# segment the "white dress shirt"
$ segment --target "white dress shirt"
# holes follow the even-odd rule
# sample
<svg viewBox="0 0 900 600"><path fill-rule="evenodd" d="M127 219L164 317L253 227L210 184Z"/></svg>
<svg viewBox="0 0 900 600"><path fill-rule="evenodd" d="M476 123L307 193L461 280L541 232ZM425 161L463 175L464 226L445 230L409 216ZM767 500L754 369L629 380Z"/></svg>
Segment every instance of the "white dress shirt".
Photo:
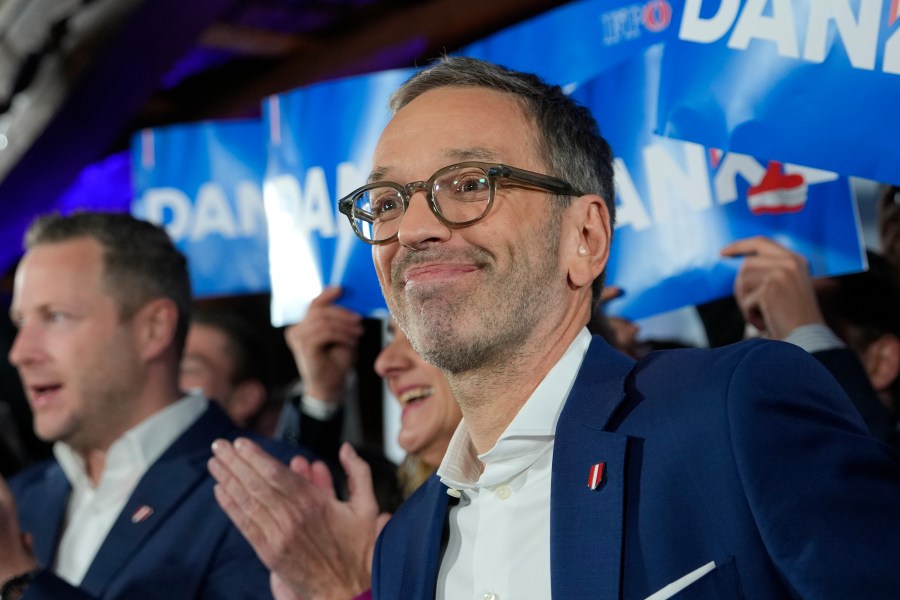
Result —
<svg viewBox="0 0 900 600"><path fill-rule="evenodd" d="M438 472L444 484L461 493L460 502L449 511L449 541L439 569L436 597L440 600L509 600L527 598L550 598L550 486L553 446L557 422L591 340L591 335L584 328L518 412L492 449L477 456L464 421L457 428Z"/></svg>
<svg viewBox="0 0 900 600"><path fill-rule="evenodd" d="M192 393L177 402L159 411L128 431L110 446L98 485L94 486L86 471L84 459L67 444L58 441L53 447L54 453L72 488L68 503L61 540L57 551L54 570L56 574L76 587L80 584L110 530L146 471L182 433L188 429L208 407L208 401L201 394Z"/></svg>

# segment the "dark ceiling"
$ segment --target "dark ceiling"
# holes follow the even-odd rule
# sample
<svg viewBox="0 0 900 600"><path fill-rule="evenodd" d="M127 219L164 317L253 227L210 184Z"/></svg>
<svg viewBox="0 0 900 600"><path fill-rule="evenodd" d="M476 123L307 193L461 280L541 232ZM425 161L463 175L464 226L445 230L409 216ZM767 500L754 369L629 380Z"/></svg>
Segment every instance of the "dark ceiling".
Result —
<svg viewBox="0 0 900 600"><path fill-rule="evenodd" d="M181 122L255 115L264 96L326 79L384 69L420 65L444 51L449 51L563 3L555 0L0 0L0 206L34 213L53 203L85 166L127 146L132 133L140 128Z"/></svg>

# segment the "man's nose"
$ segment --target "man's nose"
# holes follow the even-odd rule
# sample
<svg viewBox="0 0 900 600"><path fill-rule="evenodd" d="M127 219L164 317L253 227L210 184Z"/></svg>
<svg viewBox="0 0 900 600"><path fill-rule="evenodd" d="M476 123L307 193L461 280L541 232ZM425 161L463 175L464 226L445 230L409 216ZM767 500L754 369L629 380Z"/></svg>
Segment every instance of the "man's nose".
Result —
<svg viewBox="0 0 900 600"><path fill-rule="evenodd" d="M35 361L40 354L39 346L37 343L36 336L31 327L23 326L18 330L8 354L8 360L14 367L18 368Z"/></svg>
<svg viewBox="0 0 900 600"><path fill-rule="evenodd" d="M415 190L410 197L409 203L401 221L398 232L398 239L401 244L411 247L415 247L426 242L444 241L450 236L450 228L442 222L433 211L424 190Z"/></svg>

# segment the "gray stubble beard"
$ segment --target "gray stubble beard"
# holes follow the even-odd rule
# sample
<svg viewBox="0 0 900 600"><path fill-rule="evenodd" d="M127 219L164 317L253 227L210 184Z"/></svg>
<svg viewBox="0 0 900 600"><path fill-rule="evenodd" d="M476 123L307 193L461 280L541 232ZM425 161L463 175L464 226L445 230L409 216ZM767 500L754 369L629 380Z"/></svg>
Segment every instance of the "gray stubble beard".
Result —
<svg viewBox="0 0 900 600"><path fill-rule="evenodd" d="M497 311L483 311L470 316L478 321L476 330L484 333L460 339L456 334L462 319L466 318L467 296L446 297L446 290L426 291L412 297L401 288L394 288L394 317L407 336L415 350L428 362L449 374L458 374L478 369L501 369L522 352L528 350L527 340L554 300L554 286L559 284L558 262L560 237L560 223L558 218L550 218L542 229L547 243L537 252L538 262L519 263L515 273L510 276L505 290L498 290L494 300ZM484 273L490 278L494 270L491 261L483 259L482 250L473 250ZM476 288L472 295L480 293ZM395 276L394 281L403 281Z"/></svg>

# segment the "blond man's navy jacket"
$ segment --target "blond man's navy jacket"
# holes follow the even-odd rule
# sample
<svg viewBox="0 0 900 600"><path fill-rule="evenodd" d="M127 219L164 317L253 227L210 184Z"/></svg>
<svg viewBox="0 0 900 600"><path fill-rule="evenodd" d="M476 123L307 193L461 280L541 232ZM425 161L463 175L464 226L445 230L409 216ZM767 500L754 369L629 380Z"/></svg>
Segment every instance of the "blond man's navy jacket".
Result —
<svg viewBox="0 0 900 600"><path fill-rule="evenodd" d="M215 402L210 402L207 411L164 452L145 473L105 539L79 587L73 587L47 569L40 572L25 594L22 600L172 600L254 600L271 598L268 571L247 542L218 505L213 495L214 481L206 468L211 455L211 443L218 438L231 439L248 433L233 424ZM60 536L70 489L69 483L58 463L50 460L29 469L11 479L10 486L16 499L22 530L33 534L35 554L42 565L52 567ZM266 450L285 460L293 453L309 455L305 451L261 441Z"/></svg>

